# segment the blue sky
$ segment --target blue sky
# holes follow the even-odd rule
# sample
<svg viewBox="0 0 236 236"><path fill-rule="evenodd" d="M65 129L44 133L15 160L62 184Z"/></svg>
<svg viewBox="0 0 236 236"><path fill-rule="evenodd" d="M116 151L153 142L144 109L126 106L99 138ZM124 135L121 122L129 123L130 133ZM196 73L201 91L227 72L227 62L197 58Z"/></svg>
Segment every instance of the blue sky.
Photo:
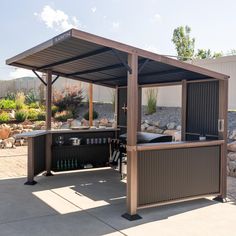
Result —
<svg viewBox="0 0 236 236"><path fill-rule="evenodd" d="M9 79L30 74L26 71L13 68L5 65L6 59L53 37L69 28L73 27L102 36L163 54L172 55L176 54L174 47L171 41L173 29L181 25L189 25L192 29L192 35L196 40L196 48L209 48L213 51L221 51L226 52L236 47L236 0L200 0L196 1L178 0L167 1L151 0L60 0L51 1L43 0L38 1L26 0L1 0L0 5L0 30L1 34L0 39L0 79Z"/></svg>

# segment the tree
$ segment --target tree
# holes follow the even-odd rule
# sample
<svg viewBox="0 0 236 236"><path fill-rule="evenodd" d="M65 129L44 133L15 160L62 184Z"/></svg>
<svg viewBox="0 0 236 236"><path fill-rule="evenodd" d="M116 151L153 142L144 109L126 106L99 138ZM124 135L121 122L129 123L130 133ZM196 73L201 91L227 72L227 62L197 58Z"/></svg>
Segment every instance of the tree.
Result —
<svg viewBox="0 0 236 236"><path fill-rule="evenodd" d="M198 49L198 52L195 54L195 58L202 59L207 59L220 57L222 56L222 52L214 52L213 55L210 49Z"/></svg>
<svg viewBox="0 0 236 236"><path fill-rule="evenodd" d="M181 26L176 28L173 33L172 41L175 45L175 47L177 51L178 56L180 60L185 61L192 58L194 56L195 38L192 38L190 37L191 29L190 27L186 25L185 27Z"/></svg>

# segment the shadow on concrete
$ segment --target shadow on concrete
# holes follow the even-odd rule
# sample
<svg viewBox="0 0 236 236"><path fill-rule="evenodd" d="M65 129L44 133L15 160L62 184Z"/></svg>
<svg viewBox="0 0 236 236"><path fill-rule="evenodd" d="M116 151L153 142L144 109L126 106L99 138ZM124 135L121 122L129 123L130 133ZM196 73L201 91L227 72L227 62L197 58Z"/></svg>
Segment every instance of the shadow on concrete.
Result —
<svg viewBox="0 0 236 236"><path fill-rule="evenodd" d="M91 171L81 171L70 173L58 173L51 177L40 176L36 178L39 184L32 186L24 186L25 178L10 179L0 180L0 230L6 230L12 233L8 235L32 235L33 230L35 235L55 235L93 235L104 235L147 223L164 220L174 216L212 205L217 204L222 204L208 199L202 199L175 204L140 210L139 213L143 218L141 220L130 222L120 217L126 210L126 200L125 196L126 192L126 184L120 180L120 174L111 169L100 169ZM42 226L46 230L42 233ZM10 226L14 223L14 227ZM24 225L28 225L25 229ZM27 228L30 224L30 229Z"/></svg>

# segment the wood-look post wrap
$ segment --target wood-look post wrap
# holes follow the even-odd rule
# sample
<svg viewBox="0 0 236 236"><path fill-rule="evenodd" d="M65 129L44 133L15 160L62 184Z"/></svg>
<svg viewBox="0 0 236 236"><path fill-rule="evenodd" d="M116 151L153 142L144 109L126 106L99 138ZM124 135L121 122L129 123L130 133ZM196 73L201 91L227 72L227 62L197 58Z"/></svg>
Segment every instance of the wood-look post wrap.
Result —
<svg viewBox="0 0 236 236"><path fill-rule="evenodd" d="M89 126L93 126L93 85L91 82L89 85Z"/></svg>
<svg viewBox="0 0 236 236"><path fill-rule="evenodd" d="M181 103L182 103L181 120L181 140L184 141L186 140L186 116L187 112L186 114L187 104L187 82L188 81L184 80L182 82L182 98Z"/></svg>
<svg viewBox="0 0 236 236"><path fill-rule="evenodd" d="M115 128L117 128L118 124L118 86L116 86L115 91L114 97L115 95L114 100L115 104L113 105L115 106L114 109L114 116L115 124Z"/></svg>
<svg viewBox="0 0 236 236"><path fill-rule="evenodd" d="M44 175L48 176L52 176L51 170L52 156L52 152L51 148L52 144L52 134L46 134L46 147L45 151L46 161L46 174Z"/></svg>
<svg viewBox="0 0 236 236"><path fill-rule="evenodd" d="M51 110L52 102L52 75L51 71L47 71L46 76L46 84L47 82L46 91L46 129L49 130L51 129L51 120L52 114Z"/></svg>
<svg viewBox="0 0 236 236"><path fill-rule="evenodd" d="M221 196L219 196L222 200L226 198L227 188L227 123L228 117L227 119L228 113L228 80L220 80L219 83L219 127L219 138L223 140L224 140L224 144L222 145L221 154L221 179L220 184Z"/></svg>
<svg viewBox="0 0 236 236"><path fill-rule="evenodd" d="M128 54L128 63L133 73L128 73L127 101L127 159L127 213L132 216L136 214L137 210L137 151L136 147L137 141L137 136L138 114L138 58L137 54Z"/></svg>
<svg viewBox="0 0 236 236"><path fill-rule="evenodd" d="M27 181L24 183L27 185L32 185L36 183L34 180L34 139L32 138L28 138L28 152L27 169Z"/></svg>
<svg viewBox="0 0 236 236"><path fill-rule="evenodd" d="M142 113L142 87L138 87L138 115L137 130L140 131L141 131Z"/></svg>

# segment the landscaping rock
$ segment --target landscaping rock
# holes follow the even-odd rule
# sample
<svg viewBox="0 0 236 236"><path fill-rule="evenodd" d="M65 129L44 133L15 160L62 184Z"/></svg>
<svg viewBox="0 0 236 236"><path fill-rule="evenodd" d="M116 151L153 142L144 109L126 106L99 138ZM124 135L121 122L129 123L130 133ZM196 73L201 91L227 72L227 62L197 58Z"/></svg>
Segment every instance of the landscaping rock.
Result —
<svg viewBox="0 0 236 236"><path fill-rule="evenodd" d="M228 144L227 149L228 147L228 151L235 152L236 152L236 141L233 142Z"/></svg>
<svg viewBox="0 0 236 236"><path fill-rule="evenodd" d="M0 129L0 139L4 140L5 139L6 139L10 136L11 130L10 128L4 127Z"/></svg>
<svg viewBox="0 0 236 236"><path fill-rule="evenodd" d="M176 126L176 123L175 122L171 122L167 124L167 129L170 130L174 130Z"/></svg>
<svg viewBox="0 0 236 236"><path fill-rule="evenodd" d="M103 126L107 126L109 122L107 118L103 118L99 120L99 125Z"/></svg>
<svg viewBox="0 0 236 236"><path fill-rule="evenodd" d="M227 158L228 156L229 161L236 161L236 152L229 152Z"/></svg>
<svg viewBox="0 0 236 236"><path fill-rule="evenodd" d="M181 125L179 125L175 128L179 131L181 131Z"/></svg>
<svg viewBox="0 0 236 236"><path fill-rule="evenodd" d="M229 138L231 140L236 140L236 129L235 129L230 133Z"/></svg>
<svg viewBox="0 0 236 236"><path fill-rule="evenodd" d="M147 127L146 131L152 133L152 132L155 133L156 127L154 126L151 126Z"/></svg>
<svg viewBox="0 0 236 236"><path fill-rule="evenodd" d="M236 161L230 161L228 167L229 165L229 168L230 172L234 172L235 174L236 170Z"/></svg>
<svg viewBox="0 0 236 236"><path fill-rule="evenodd" d="M164 130L163 130L159 128L155 128L155 133L159 134L163 134Z"/></svg>
<svg viewBox="0 0 236 236"><path fill-rule="evenodd" d="M81 122L79 120L75 119L73 120L72 120L70 124L72 128L73 127L76 127L81 126Z"/></svg>
<svg viewBox="0 0 236 236"><path fill-rule="evenodd" d="M15 111L13 109L9 114L10 119L15 119Z"/></svg>
<svg viewBox="0 0 236 236"><path fill-rule="evenodd" d="M2 140L0 144L1 148L15 148L15 138L12 137Z"/></svg>

